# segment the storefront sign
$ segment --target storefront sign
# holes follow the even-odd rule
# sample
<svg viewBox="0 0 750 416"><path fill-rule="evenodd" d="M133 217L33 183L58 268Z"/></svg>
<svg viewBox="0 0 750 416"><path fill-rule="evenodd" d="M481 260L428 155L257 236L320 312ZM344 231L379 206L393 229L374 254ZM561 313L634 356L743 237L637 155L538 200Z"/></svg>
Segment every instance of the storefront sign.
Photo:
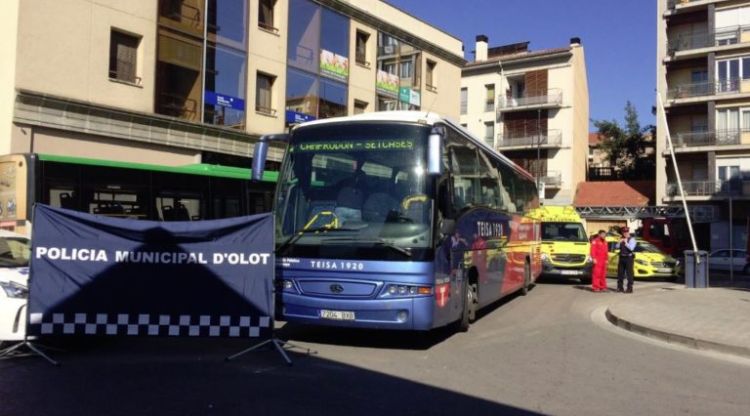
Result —
<svg viewBox="0 0 750 416"><path fill-rule="evenodd" d="M420 106L421 102L421 96L419 92L407 87L401 87L399 90L399 99L401 102L408 103L415 106Z"/></svg>
<svg viewBox="0 0 750 416"><path fill-rule="evenodd" d="M313 116L308 114L307 114L290 110L286 110L285 115L285 119L287 124L297 124L314 120L317 118Z"/></svg>
<svg viewBox="0 0 750 416"><path fill-rule="evenodd" d="M395 97L399 95L399 83L400 81L398 76L387 72L382 70L378 70L376 80L376 88L377 92Z"/></svg>
<svg viewBox="0 0 750 416"><path fill-rule="evenodd" d="M241 111L245 111L245 102L243 99L222 94L217 93L212 91L205 91L205 100L206 104L215 105L230 108Z"/></svg>
<svg viewBox="0 0 750 416"><path fill-rule="evenodd" d="M320 73L325 76L339 80L344 81L348 80L349 70L349 60L345 57L326 50L321 50L320 55Z"/></svg>

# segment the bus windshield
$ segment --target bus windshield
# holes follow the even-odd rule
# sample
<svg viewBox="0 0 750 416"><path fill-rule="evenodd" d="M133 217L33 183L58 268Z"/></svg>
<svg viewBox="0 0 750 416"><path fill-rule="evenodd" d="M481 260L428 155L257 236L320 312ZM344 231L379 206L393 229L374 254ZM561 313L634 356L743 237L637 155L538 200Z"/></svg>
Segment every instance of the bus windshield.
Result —
<svg viewBox="0 0 750 416"><path fill-rule="evenodd" d="M303 127L293 133L279 180L276 205L277 241L283 247L290 244L324 246L375 246L409 255L410 248L427 248L431 244L432 202L431 182L426 172L425 148L430 128L424 125L369 122L341 125L333 124Z"/></svg>

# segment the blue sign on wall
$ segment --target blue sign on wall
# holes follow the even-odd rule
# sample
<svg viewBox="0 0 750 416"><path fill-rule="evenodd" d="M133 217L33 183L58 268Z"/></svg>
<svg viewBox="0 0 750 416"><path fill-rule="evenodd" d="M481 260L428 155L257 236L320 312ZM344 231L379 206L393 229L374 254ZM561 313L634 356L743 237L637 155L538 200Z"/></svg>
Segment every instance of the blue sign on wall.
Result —
<svg viewBox="0 0 750 416"><path fill-rule="evenodd" d="M212 91L205 91L205 100L206 104L216 105L230 108L241 111L245 111L245 101L239 98L217 93Z"/></svg>
<svg viewBox="0 0 750 416"><path fill-rule="evenodd" d="M287 124L297 124L305 122L312 121L316 119L314 116L307 114L290 110L286 110L285 116Z"/></svg>

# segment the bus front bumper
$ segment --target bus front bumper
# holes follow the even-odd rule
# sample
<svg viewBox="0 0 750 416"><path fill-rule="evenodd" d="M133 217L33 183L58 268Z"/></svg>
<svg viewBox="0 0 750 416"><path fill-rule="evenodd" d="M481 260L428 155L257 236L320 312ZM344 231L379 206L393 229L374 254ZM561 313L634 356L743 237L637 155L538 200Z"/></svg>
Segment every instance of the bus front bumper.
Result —
<svg viewBox="0 0 750 416"><path fill-rule="evenodd" d="M380 329L417 330L428 330L433 328L433 310L435 306L434 296L427 296L393 299L352 299L318 298L304 295L284 293L280 310L281 316L276 317L290 322L327 326Z"/></svg>

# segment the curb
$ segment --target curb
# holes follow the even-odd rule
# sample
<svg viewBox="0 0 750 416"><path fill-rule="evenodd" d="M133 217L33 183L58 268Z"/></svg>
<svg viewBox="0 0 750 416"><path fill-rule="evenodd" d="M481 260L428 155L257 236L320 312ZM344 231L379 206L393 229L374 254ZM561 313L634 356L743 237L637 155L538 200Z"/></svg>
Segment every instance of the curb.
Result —
<svg viewBox="0 0 750 416"><path fill-rule="evenodd" d="M607 320L614 325L634 333L666 342L672 344L679 344L696 350L711 351L739 356L745 358L750 358L750 348L734 345L725 344L678 334L652 328L632 322L617 316L607 307L605 314Z"/></svg>

